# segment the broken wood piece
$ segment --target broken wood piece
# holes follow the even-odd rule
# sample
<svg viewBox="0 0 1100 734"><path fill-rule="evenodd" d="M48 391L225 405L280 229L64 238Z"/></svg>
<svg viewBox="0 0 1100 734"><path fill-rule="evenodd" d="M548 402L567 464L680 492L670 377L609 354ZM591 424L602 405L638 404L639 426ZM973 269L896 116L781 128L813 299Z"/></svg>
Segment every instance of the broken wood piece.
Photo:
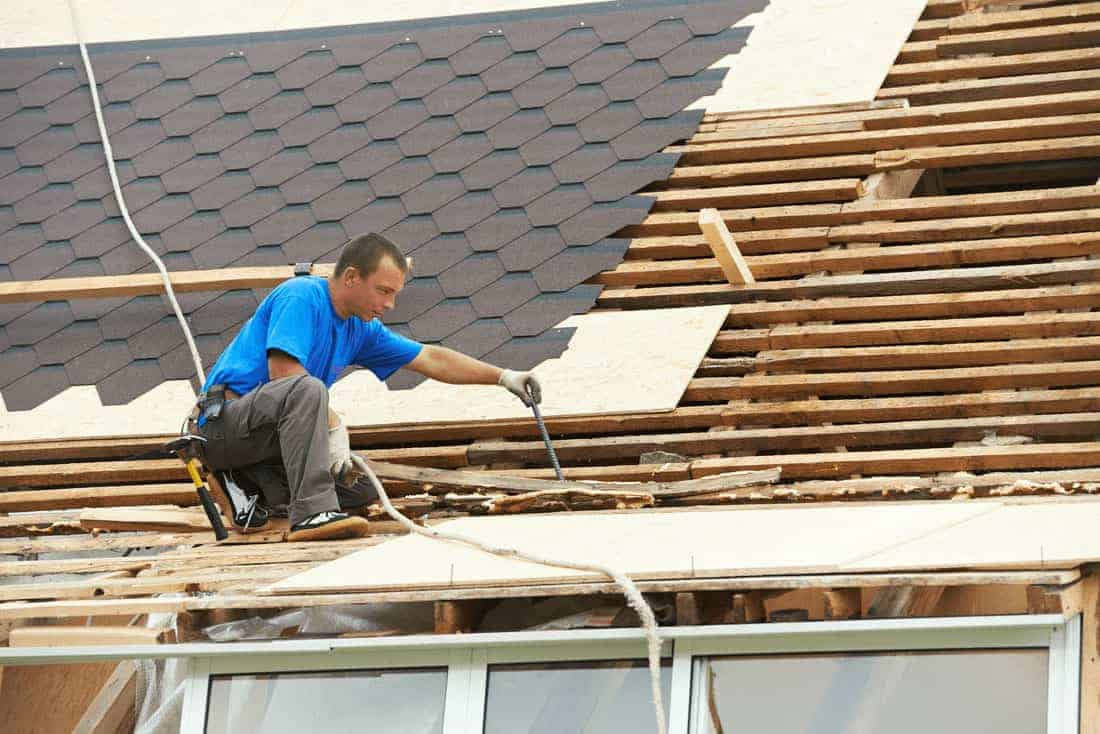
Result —
<svg viewBox="0 0 1100 734"><path fill-rule="evenodd" d="M869 618L891 618L931 616L944 593L944 587L940 586L917 587L913 586L885 587L876 592L867 613Z"/></svg>
<svg viewBox="0 0 1100 734"><path fill-rule="evenodd" d="M1028 612L1032 614L1056 614L1068 618L1081 612L1083 605L1083 594L1084 584L1080 581L1064 586L1052 585L1028 585L1026 592L1027 596Z"/></svg>
<svg viewBox="0 0 1100 734"><path fill-rule="evenodd" d="M710 592L680 592L675 595L676 619L676 624L682 626L729 623L734 619L733 604L733 596L719 591Z"/></svg>
<svg viewBox="0 0 1100 734"><path fill-rule="evenodd" d="M733 593L731 601L731 622L736 623L759 623L765 621L766 613L764 603L766 596L764 592L752 591L741 593Z"/></svg>
<svg viewBox="0 0 1100 734"><path fill-rule="evenodd" d="M699 226L730 284L739 285L755 283L755 279L717 209L705 208L699 212Z"/></svg>
<svg viewBox="0 0 1100 734"><path fill-rule="evenodd" d="M657 499L715 493L757 484L772 484L778 481L781 473L779 467L743 472L718 473L703 478L661 482L640 482L636 483L561 481L457 470L443 470L371 461L371 466L379 478L405 481L432 486L432 493L445 494L452 490L500 492L507 494L519 494L549 490L569 490L583 493L595 491L614 492L628 491L648 494Z"/></svg>
<svg viewBox="0 0 1100 734"><path fill-rule="evenodd" d="M11 630L9 641L9 647L46 647L159 644L163 640L166 630L162 629L130 626L109 626L103 625L91 626L46 625L40 626L17 627Z"/></svg>
<svg viewBox="0 0 1100 734"><path fill-rule="evenodd" d="M204 513L189 510L110 508L84 510L80 515L80 526L86 530L142 530L171 532L176 531L210 530L210 524Z"/></svg>
<svg viewBox="0 0 1100 734"><path fill-rule="evenodd" d="M829 589L824 592L824 619L829 620L843 620L859 618L862 614L861 597L861 589L848 587L844 588Z"/></svg>
<svg viewBox="0 0 1100 734"><path fill-rule="evenodd" d="M507 514L534 511L617 509L636 509L655 506L654 496L645 492L626 491L552 489L530 492L519 495L491 498L483 502L480 507L471 509L489 514Z"/></svg>

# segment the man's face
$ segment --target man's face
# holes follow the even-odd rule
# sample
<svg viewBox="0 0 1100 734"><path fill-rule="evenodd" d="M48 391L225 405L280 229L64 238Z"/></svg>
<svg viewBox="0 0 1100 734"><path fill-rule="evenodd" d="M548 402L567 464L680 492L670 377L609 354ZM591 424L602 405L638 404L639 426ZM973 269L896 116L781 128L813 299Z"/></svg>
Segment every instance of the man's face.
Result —
<svg viewBox="0 0 1100 734"><path fill-rule="evenodd" d="M350 268L344 273L345 284L348 288L348 303L351 313L366 321L381 317L394 307L395 298L404 286L405 274L397 264L389 257L383 257L375 271L364 278L360 277L357 270Z"/></svg>

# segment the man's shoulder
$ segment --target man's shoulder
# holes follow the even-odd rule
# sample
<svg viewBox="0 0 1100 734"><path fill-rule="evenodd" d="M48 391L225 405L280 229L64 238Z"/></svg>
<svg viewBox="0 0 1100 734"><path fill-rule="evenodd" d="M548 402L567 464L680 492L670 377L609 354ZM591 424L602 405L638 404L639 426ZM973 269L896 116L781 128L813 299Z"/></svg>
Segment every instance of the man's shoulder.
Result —
<svg viewBox="0 0 1100 734"><path fill-rule="evenodd" d="M316 276L297 276L285 280L273 289L268 297L276 297L295 296L315 300L322 294L324 282L323 278Z"/></svg>

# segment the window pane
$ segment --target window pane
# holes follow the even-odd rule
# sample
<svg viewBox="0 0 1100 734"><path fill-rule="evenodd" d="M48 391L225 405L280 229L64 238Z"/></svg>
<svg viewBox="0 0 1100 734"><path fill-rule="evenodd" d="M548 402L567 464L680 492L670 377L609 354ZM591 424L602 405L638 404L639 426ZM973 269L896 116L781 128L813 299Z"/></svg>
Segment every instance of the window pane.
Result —
<svg viewBox="0 0 1100 734"><path fill-rule="evenodd" d="M371 732L422 733L442 732L446 669L418 670L364 670L219 676L211 676L206 734L237 734L261 731L265 734L340 733L355 731Z"/></svg>
<svg viewBox="0 0 1100 734"><path fill-rule="evenodd" d="M484 734L561 734L565 732L583 732L587 734L644 734L657 731L651 693L648 664L644 661L619 661L581 662L523 665L494 665L489 668ZM671 679L671 662L664 661L661 672L663 700L667 717Z"/></svg>
<svg viewBox="0 0 1100 734"><path fill-rule="evenodd" d="M1048 652L1044 649L803 656L725 657L697 660L693 677L692 731L713 734L735 731L739 734L870 734L886 731L892 734L971 734L980 730L1000 734L1041 734L1046 731Z"/></svg>

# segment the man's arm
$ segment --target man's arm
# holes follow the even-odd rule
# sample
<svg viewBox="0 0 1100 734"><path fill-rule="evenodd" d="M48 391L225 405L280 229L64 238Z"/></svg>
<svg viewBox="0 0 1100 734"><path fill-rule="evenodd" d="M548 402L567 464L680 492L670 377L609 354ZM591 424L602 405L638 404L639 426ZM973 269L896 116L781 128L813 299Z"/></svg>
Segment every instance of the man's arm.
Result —
<svg viewBox="0 0 1100 734"><path fill-rule="evenodd" d="M407 367L427 377L450 384L475 384L500 385L506 388L527 405L531 395L535 402L541 402L541 387L532 372L518 372L503 369L448 348L435 345L424 345L417 357L410 362Z"/></svg>
<svg viewBox="0 0 1100 734"><path fill-rule="evenodd" d="M418 355L406 367L427 377L450 384L498 384L503 370L490 364L448 348L435 345L424 345Z"/></svg>
<svg viewBox="0 0 1100 734"><path fill-rule="evenodd" d="M294 358L282 351L275 349L270 349L267 353L269 380L273 381L285 377L308 374L306 369ZM328 422L329 428L333 428L340 423L339 417L330 407L328 411Z"/></svg>

